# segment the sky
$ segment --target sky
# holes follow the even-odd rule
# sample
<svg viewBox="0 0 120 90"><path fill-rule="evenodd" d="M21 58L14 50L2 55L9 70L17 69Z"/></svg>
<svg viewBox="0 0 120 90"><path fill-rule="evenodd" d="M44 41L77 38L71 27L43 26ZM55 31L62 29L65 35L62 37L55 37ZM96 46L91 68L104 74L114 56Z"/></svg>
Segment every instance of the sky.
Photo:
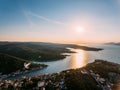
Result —
<svg viewBox="0 0 120 90"><path fill-rule="evenodd" d="M49 42L68 43L95 43L116 42L120 42L120 0L0 0L0 41L23 41L44 42Z"/></svg>

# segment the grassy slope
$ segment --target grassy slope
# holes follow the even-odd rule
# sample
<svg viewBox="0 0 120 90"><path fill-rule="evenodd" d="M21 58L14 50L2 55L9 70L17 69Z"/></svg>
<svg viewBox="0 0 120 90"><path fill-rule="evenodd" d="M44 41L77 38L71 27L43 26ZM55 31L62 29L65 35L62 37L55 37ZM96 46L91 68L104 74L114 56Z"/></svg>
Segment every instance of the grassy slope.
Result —
<svg viewBox="0 0 120 90"><path fill-rule="evenodd" d="M24 67L23 65L25 61L26 63L27 61L13 56L5 54L1 54L0 52L0 72L4 73L8 73L13 72Z"/></svg>
<svg viewBox="0 0 120 90"><path fill-rule="evenodd" d="M82 69L75 69L77 70L72 70L68 73L65 75L65 82L68 88L68 90L101 90L98 86L97 88L97 83L96 82L91 76L86 74L83 74L79 71Z"/></svg>
<svg viewBox="0 0 120 90"><path fill-rule="evenodd" d="M93 79L89 73L89 75L85 74L81 74L81 70L84 69L88 70L87 71L91 70L95 73L100 75L100 77L104 78L109 81L109 82L111 82L115 85L112 86L112 90L119 90L118 87L120 86L119 82L120 84L120 64L117 64L115 63L102 60L95 60L95 62L87 64L86 66L78 69L73 69L69 70L69 73L66 73L65 76L66 76L65 78L66 84L68 88L68 90L103 90L100 88L96 86L98 85L95 80L96 79ZM110 72L115 73L119 76L112 76L114 77L113 80L114 81L110 81L108 80L110 80L109 75Z"/></svg>
<svg viewBox="0 0 120 90"><path fill-rule="evenodd" d="M24 63L27 62L27 63L30 61L22 59L17 57L6 54L0 53L0 73L1 71L4 75L4 73L8 74L12 72L14 72L18 70L22 70L24 67ZM37 64L31 63L29 70L39 69L37 68L43 67L43 68L48 66L44 64Z"/></svg>

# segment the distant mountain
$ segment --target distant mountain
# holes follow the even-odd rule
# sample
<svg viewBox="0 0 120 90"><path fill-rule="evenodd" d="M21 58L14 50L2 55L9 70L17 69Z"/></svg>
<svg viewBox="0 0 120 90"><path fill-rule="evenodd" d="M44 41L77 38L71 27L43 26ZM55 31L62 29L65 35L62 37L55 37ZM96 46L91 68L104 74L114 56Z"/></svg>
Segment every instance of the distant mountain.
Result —
<svg viewBox="0 0 120 90"><path fill-rule="evenodd" d="M120 42L114 43L116 42L111 42L109 43L104 43L107 45L120 45Z"/></svg>

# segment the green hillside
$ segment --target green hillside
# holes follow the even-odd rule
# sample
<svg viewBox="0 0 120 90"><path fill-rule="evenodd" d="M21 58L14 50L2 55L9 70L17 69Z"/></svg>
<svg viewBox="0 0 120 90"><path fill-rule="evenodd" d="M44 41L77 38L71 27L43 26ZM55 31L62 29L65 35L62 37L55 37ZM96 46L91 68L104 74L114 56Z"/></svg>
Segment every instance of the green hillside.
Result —
<svg viewBox="0 0 120 90"><path fill-rule="evenodd" d="M28 62L24 60L10 55L5 54L1 54L0 52L0 72L5 73L10 73L18 70L19 69L23 68L24 66L24 62Z"/></svg>
<svg viewBox="0 0 120 90"><path fill-rule="evenodd" d="M18 42L1 42L0 45L0 53L4 53L7 54L21 58L29 60L45 61L49 61L62 59L66 57L66 55L60 55L63 53L71 53L73 52L66 48L76 48L92 51L98 51L102 49L97 48L93 48L84 46L80 46L71 44L62 44L50 43L34 42L24 42L26 43L20 42L22 43Z"/></svg>
<svg viewBox="0 0 120 90"><path fill-rule="evenodd" d="M24 67L24 63L26 63L30 62L30 61L19 58L6 54L4 54L0 53L0 74L2 71L2 74L7 74L17 71L17 70L24 71L23 69ZM43 68L47 67L47 65L43 64L37 64L31 63L28 70L34 70L40 68L38 69Z"/></svg>

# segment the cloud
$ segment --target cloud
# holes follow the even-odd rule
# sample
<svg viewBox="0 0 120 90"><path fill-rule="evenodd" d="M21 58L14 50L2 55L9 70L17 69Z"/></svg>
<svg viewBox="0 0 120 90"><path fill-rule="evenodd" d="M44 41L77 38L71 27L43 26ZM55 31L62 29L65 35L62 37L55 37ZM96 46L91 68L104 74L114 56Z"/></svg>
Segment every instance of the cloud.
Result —
<svg viewBox="0 0 120 90"><path fill-rule="evenodd" d="M28 23L29 21L30 26L34 26L34 23L33 22L26 11L24 11L24 14L27 19Z"/></svg>
<svg viewBox="0 0 120 90"><path fill-rule="evenodd" d="M40 15L32 12L30 10L29 12L25 12L27 18L30 24L34 24L33 23L30 18L29 15L32 16L33 16L46 21L52 23L62 25L67 26L67 24L60 21L55 20L51 19L48 18Z"/></svg>

